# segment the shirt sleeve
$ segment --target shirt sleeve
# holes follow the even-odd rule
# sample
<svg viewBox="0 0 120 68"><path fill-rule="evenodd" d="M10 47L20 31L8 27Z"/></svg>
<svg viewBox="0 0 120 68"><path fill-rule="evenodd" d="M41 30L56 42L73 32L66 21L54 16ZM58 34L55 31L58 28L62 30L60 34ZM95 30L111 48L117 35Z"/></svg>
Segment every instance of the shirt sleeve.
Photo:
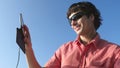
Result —
<svg viewBox="0 0 120 68"><path fill-rule="evenodd" d="M117 57L114 65L114 68L120 68L120 49L118 53L116 56Z"/></svg>
<svg viewBox="0 0 120 68"><path fill-rule="evenodd" d="M61 68L61 48L59 48L51 58L45 65L45 68Z"/></svg>

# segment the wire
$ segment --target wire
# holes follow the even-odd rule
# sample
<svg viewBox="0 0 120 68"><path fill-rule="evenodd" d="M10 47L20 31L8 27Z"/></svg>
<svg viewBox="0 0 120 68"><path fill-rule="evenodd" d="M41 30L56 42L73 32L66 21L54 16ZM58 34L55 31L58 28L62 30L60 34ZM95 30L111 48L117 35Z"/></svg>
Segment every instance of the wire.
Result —
<svg viewBox="0 0 120 68"><path fill-rule="evenodd" d="M16 68L18 68L20 57L20 49L19 47L18 54L18 58L16 66Z"/></svg>

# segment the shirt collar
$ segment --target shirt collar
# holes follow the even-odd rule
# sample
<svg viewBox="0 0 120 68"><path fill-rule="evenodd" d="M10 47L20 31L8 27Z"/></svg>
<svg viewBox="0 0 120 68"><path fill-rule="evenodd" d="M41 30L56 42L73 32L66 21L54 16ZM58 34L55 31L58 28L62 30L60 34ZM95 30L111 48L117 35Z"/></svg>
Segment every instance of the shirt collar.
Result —
<svg viewBox="0 0 120 68"><path fill-rule="evenodd" d="M91 42L87 45L92 44L96 47L94 48L97 48L97 46L100 40L100 35L97 33L96 37L92 40L91 41ZM75 44L79 44L77 43L82 44L80 41L80 37L78 35L74 42Z"/></svg>

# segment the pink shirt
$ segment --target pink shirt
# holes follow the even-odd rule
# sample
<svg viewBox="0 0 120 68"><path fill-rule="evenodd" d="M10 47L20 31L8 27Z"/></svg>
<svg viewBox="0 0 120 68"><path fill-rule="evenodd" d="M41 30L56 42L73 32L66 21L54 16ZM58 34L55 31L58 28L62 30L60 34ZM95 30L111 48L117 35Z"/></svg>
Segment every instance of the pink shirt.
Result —
<svg viewBox="0 0 120 68"><path fill-rule="evenodd" d="M80 39L77 39L74 41L69 42L63 45L58 49L50 60L46 63L45 67L52 68L120 68L120 47L117 45L106 41L102 39L101 40L99 35L97 35L89 44L85 45L82 44L79 40Z"/></svg>

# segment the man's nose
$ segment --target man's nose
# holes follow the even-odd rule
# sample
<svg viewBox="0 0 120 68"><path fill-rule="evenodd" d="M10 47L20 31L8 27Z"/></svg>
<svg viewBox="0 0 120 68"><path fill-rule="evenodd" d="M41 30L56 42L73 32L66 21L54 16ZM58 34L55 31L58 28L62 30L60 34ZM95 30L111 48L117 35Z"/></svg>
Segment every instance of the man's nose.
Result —
<svg viewBox="0 0 120 68"><path fill-rule="evenodd" d="M72 20L71 22L71 26L75 26L77 23L77 21Z"/></svg>

